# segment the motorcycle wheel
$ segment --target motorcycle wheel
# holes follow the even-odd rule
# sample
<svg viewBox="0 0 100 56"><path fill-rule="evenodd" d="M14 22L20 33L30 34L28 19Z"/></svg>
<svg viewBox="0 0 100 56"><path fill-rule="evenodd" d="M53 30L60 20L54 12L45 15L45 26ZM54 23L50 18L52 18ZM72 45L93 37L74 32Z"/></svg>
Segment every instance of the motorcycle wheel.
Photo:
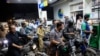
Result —
<svg viewBox="0 0 100 56"><path fill-rule="evenodd" d="M86 52L86 55L84 56L96 56L96 55L90 52Z"/></svg>
<svg viewBox="0 0 100 56"><path fill-rule="evenodd" d="M87 47L86 56L97 56L96 51L94 49L88 48Z"/></svg>

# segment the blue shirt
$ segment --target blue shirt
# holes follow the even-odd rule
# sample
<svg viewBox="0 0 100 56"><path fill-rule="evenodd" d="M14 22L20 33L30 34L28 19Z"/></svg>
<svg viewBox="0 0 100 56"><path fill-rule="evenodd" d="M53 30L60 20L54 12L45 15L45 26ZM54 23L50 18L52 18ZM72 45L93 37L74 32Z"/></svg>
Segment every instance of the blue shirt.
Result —
<svg viewBox="0 0 100 56"><path fill-rule="evenodd" d="M90 28L88 22L84 21L82 24L82 31L86 31L84 30L89 31L90 31ZM88 33L82 32L82 36L88 38L88 37L90 33Z"/></svg>
<svg viewBox="0 0 100 56"><path fill-rule="evenodd" d="M28 26L24 28L22 28L21 27L20 32L24 34L29 34L33 29L33 27Z"/></svg>

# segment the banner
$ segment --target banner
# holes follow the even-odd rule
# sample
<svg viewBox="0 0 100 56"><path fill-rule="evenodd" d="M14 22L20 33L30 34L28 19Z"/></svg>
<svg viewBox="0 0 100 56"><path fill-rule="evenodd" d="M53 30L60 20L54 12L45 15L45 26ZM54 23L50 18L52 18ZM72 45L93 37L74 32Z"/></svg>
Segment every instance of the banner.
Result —
<svg viewBox="0 0 100 56"><path fill-rule="evenodd" d="M43 4L45 8L47 5L48 7L48 0L44 0Z"/></svg>
<svg viewBox="0 0 100 56"><path fill-rule="evenodd" d="M47 20L47 11L42 11L42 21L44 21L44 19Z"/></svg>
<svg viewBox="0 0 100 56"><path fill-rule="evenodd" d="M42 8L48 6L48 0L44 0L43 2L39 4L39 8Z"/></svg>

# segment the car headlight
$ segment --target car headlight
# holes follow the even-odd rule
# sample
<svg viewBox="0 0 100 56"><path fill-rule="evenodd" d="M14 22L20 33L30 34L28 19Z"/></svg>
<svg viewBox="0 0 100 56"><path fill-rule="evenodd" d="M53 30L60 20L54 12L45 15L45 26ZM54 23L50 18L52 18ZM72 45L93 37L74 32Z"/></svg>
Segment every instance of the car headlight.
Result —
<svg viewBox="0 0 100 56"><path fill-rule="evenodd" d="M3 41L5 45L6 44L8 43L8 40L5 40Z"/></svg>
<svg viewBox="0 0 100 56"><path fill-rule="evenodd" d="M35 43L32 47L34 48L32 49L37 49L35 48L37 47Z"/></svg>

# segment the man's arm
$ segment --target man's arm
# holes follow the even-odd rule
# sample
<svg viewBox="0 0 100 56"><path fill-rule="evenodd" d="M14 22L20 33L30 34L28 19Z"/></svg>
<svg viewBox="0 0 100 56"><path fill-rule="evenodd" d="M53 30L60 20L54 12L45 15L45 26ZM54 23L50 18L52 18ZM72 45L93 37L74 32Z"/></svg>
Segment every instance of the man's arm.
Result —
<svg viewBox="0 0 100 56"><path fill-rule="evenodd" d="M92 33L94 32L85 30L84 32L88 33Z"/></svg>
<svg viewBox="0 0 100 56"><path fill-rule="evenodd" d="M82 23L82 31L86 33L92 33L92 31L87 31L86 28L86 24L84 23Z"/></svg>
<svg viewBox="0 0 100 56"><path fill-rule="evenodd" d="M55 44L59 44L60 42L57 41L53 39L52 38L51 43Z"/></svg>
<svg viewBox="0 0 100 56"><path fill-rule="evenodd" d="M17 48L20 49L23 47L21 46L20 46L14 43L14 42L10 35L7 35L6 38L8 39L9 45Z"/></svg>
<svg viewBox="0 0 100 56"><path fill-rule="evenodd" d="M62 35L61 41L63 42L65 39Z"/></svg>
<svg viewBox="0 0 100 56"><path fill-rule="evenodd" d="M20 46L14 43L12 43L12 46L18 48L18 49L22 49L23 47L24 46Z"/></svg>
<svg viewBox="0 0 100 56"><path fill-rule="evenodd" d="M25 34L23 34L19 32L18 31L18 35L21 37L28 37L26 38L32 39L32 37Z"/></svg>
<svg viewBox="0 0 100 56"><path fill-rule="evenodd" d="M63 32L64 35L74 35L74 32L69 32L68 29L64 29Z"/></svg>
<svg viewBox="0 0 100 56"><path fill-rule="evenodd" d="M64 34L70 35L74 35L74 33L66 33Z"/></svg>

